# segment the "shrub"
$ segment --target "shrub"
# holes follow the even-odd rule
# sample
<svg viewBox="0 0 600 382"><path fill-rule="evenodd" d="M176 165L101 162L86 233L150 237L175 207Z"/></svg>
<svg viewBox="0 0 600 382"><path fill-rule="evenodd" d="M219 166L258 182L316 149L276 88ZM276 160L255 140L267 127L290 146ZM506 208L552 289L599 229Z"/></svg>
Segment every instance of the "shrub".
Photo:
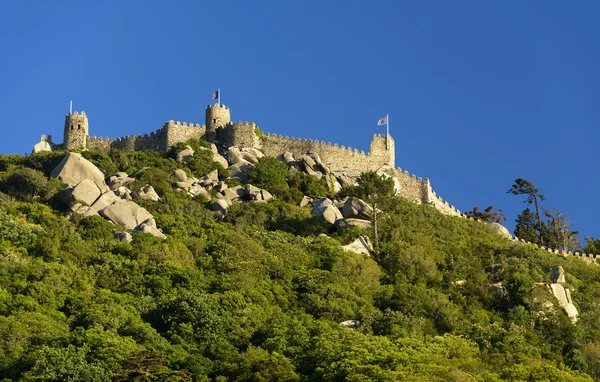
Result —
<svg viewBox="0 0 600 382"><path fill-rule="evenodd" d="M272 157L265 156L259 159L255 166L249 171L248 176L249 182L258 187L266 189L271 192L273 192L279 189L284 189L288 187L287 181L288 171L287 165Z"/></svg>
<svg viewBox="0 0 600 382"><path fill-rule="evenodd" d="M18 167L11 172L0 184L0 191L21 200L30 201L37 199L48 200L62 188L61 182L55 179L49 179L40 171L24 167Z"/></svg>

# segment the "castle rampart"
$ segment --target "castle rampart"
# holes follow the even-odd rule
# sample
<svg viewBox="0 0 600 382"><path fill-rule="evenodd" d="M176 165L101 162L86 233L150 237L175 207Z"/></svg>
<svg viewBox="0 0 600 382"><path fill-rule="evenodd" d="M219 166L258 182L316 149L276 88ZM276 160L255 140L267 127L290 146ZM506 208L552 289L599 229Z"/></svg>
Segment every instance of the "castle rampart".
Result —
<svg viewBox="0 0 600 382"><path fill-rule="evenodd" d="M333 171L339 173L344 173L350 176L358 176L362 172L371 170L375 171L385 165L394 166L394 157L393 150L387 150L385 144L388 142L384 135L375 135L371 144L371 151L368 153L349 147L334 145L317 140L283 137L280 135L272 135L266 132L261 139L261 147L265 155L276 157L281 155L287 151L299 156L308 152L313 152L319 155L322 161ZM392 148L394 143L393 138L389 137L389 143Z"/></svg>

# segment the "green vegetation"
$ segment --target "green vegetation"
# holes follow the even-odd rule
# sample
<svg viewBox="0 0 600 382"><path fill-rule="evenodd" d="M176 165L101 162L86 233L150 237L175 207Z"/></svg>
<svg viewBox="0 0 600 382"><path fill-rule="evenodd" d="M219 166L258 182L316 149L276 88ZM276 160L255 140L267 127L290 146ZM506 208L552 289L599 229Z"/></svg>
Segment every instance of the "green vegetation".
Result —
<svg viewBox="0 0 600 382"><path fill-rule="evenodd" d="M138 184L152 183L161 197L161 202L140 201L169 237L163 240L138 232L130 244L113 240L115 226L98 217L73 216L69 219L52 204L55 182L46 177L63 155L57 153L27 156L0 156L0 380L49 381L228 381L394 381L600 381L600 273L596 266L503 239L480 222L444 216L431 207L397 199L387 192L387 181L366 174L355 191L382 210L378 217L379 257L375 258L343 251L341 245L351 234L333 234L330 227L296 204L299 196L321 197L330 193L327 185L309 176L283 174L282 167L269 159L261 159L251 178L258 184L286 196L271 203L236 203L222 219L217 219L204 202L170 190L170 173L181 166L169 155L149 152L84 152L108 177L117 171L138 172ZM535 282L549 282L548 270L557 265L563 266L581 316L575 327L544 288L531 288ZM204 175L217 166L200 156L183 167L197 177ZM509 296L501 299L488 285L502 279ZM361 320L355 331L339 325L344 320ZM538 307L547 300L556 308L540 316ZM495 275L486 275L485 266L503 264ZM376 192L367 185L380 182ZM588 245L597 246L597 241L589 238Z"/></svg>

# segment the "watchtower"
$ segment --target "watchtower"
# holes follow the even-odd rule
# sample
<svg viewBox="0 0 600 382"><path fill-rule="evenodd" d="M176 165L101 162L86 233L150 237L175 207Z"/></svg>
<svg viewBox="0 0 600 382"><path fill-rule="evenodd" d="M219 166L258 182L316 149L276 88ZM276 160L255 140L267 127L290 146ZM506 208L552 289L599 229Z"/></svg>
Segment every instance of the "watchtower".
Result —
<svg viewBox="0 0 600 382"><path fill-rule="evenodd" d="M206 140L213 143L216 139L216 133L217 129L226 126L230 121L230 109L224 105L217 104L213 105L208 105L206 109L206 119L205 123L206 127Z"/></svg>
<svg viewBox="0 0 600 382"><path fill-rule="evenodd" d="M65 151L66 150L86 149L87 139L89 134L88 119L84 111L79 114L76 110L73 114L66 114L64 130L64 138L63 142Z"/></svg>

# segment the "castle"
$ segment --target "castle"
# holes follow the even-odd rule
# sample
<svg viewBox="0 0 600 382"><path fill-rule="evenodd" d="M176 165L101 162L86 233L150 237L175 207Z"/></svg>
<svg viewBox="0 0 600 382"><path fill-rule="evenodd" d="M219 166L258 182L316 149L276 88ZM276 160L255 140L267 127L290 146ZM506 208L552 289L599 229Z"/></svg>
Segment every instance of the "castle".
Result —
<svg viewBox="0 0 600 382"><path fill-rule="evenodd" d="M38 143L33 151L56 150L79 150L94 149L105 152L113 148L125 151L146 150L157 150L164 153L175 144L192 138L205 140L214 143L223 151L232 146L258 148L267 156L278 157L287 152L291 152L296 157L310 152L318 154L324 164L328 166L334 175L343 175L354 177L365 171L382 171L394 177L400 196L418 202L432 205L446 214L460 216L460 211L438 197L432 189L428 179L418 178L399 168L395 168L395 141L390 135L375 134L370 144L370 151L366 153L352 148L310 139L289 137L261 132L254 122L232 122L230 108L224 105L207 105L204 125L182 122L170 120L159 129L149 134L127 136L119 138L89 136L89 121L85 112L76 112L66 115L64 126L64 138L62 144L53 144L50 137L42 137L42 142Z"/></svg>
<svg viewBox="0 0 600 382"><path fill-rule="evenodd" d="M444 214L466 218L460 211L437 195L433 190L428 179L418 178L407 171L395 166L395 142L391 136L375 134L368 153L347 147L315 140L264 133L252 122L231 122L229 108L223 104L207 105L205 125L169 121L159 129L149 134L128 136L116 138L89 136L89 127L88 118L85 112L68 114L65 119L64 130L64 139L62 144L54 144L50 136L42 136L41 142L35 145L33 152L59 150L78 150L95 149L106 152L113 148L125 151L146 150L157 150L164 153L172 146L192 138L206 140L216 144L223 152L231 146L259 148L266 156L279 157L290 151L296 157L308 153L316 153L333 174L354 177L365 171L375 171L392 176L399 196L418 203L429 204ZM549 252L569 256L576 256L588 263L593 263L600 255L582 253L541 247ZM516 242L528 243L514 236Z"/></svg>

